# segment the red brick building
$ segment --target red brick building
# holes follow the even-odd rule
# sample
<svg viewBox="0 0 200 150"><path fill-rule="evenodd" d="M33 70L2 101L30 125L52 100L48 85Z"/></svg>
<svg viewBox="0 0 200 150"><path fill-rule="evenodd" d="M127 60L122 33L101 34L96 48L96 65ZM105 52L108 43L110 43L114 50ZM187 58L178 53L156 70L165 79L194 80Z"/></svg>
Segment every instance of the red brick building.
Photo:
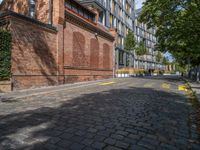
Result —
<svg viewBox="0 0 200 150"><path fill-rule="evenodd" d="M115 32L102 27L97 23L98 15L98 11L91 8L87 8L81 5L76 0L14 0L4 0L0 6L0 28L6 29L10 31L12 35L12 83L15 90L20 89L62 84L74 82L101 79L112 77L113 71L113 55L115 40Z"/></svg>

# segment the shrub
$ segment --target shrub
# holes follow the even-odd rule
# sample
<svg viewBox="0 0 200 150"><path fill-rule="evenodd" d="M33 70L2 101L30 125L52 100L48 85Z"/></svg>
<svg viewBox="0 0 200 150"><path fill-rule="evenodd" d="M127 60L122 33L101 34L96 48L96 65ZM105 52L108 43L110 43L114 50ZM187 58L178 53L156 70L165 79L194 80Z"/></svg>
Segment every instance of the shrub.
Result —
<svg viewBox="0 0 200 150"><path fill-rule="evenodd" d="M11 35L8 31L0 30L0 80L6 80L10 79L11 75Z"/></svg>

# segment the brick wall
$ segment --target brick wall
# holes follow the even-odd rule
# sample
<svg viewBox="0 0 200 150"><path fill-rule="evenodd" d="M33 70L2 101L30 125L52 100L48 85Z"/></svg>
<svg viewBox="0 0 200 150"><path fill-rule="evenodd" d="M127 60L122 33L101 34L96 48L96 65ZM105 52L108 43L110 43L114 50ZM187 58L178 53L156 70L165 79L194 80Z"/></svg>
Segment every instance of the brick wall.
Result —
<svg viewBox="0 0 200 150"><path fill-rule="evenodd" d="M4 0L0 6L0 10L3 11L9 11L7 10L13 11L20 14L28 16L29 14L29 7L28 7L29 5L28 0L15 0L17 1L11 0Z"/></svg>
<svg viewBox="0 0 200 150"><path fill-rule="evenodd" d="M64 47L64 63L65 71L64 69L65 78L65 82L72 82L79 81L94 80L99 79L108 78L112 77L113 55L112 56L113 50L113 42L103 37L99 36L96 37L94 32L91 32L77 25L73 24L69 22L66 22L66 27L64 30L64 42L65 40Z"/></svg>
<svg viewBox="0 0 200 150"><path fill-rule="evenodd" d="M53 31L49 29L49 30L38 25L30 22L17 19L12 19L10 29L12 36L12 78L14 89L18 89L34 87L49 85L53 85L57 84L57 41L56 43L57 36L57 32Z"/></svg>
<svg viewBox="0 0 200 150"><path fill-rule="evenodd" d="M3 11L9 11L7 10L13 11L20 14L27 16L29 16L29 0L5 0L0 6L0 10ZM36 3L36 19L44 23L48 23L49 21L49 12L50 14L49 7L49 0L37 0Z"/></svg>
<svg viewBox="0 0 200 150"><path fill-rule="evenodd" d="M41 10L37 17L39 21L11 13L3 17L9 25L7 25L12 34L12 84L14 90L38 87L42 86L55 85L74 82L109 78L112 77L113 59L113 41L114 39L112 35L108 34L108 30L101 29L94 23L88 22L88 20L80 17L72 12L68 13L76 18L66 19L65 13L64 0L53 1L53 6L52 19L53 25L57 28L47 26L48 13L47 0L37 1L37 7ZM28 5L26 0L21 1L17 0L14 5L12 0L8 0L6 4L5 2L0 9L5 8L10 8L8 9L27 16L28 14L27 5ZM78 22L82 19L82 23Z"/></svg>

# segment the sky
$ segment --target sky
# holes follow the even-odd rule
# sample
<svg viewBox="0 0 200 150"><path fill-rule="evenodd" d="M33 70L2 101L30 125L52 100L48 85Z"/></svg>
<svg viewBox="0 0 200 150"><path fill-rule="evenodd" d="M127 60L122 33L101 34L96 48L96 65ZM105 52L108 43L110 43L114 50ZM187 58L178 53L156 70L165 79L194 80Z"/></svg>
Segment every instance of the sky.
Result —
<svg viewBox="0 0 200 150"><path fill-rule="evenodd" d="M135 1L136 7L136 9L138 9L142 7L142 3L146 0L137 0Z"/></svg>

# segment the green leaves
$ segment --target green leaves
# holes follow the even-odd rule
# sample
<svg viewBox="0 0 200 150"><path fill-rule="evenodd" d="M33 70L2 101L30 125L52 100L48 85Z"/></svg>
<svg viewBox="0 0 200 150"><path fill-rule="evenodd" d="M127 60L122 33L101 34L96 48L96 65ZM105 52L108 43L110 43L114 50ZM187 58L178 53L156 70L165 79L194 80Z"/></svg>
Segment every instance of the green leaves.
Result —
<svg viewBox="0 0 200 150"><path fill-rule="evenodd" d="M5 80L10 79L11 73L11 34L9 32L2 30L0 30L0 80Z"/></svg>
<svg viewBox="0 0 200 150"><path fill-rule="evenodd" d="M160 61L164 58L163 57L160 51L159 50L156 56L156 61L158 62L162 62Z"/></svg>
<svg viewBox="0 0 200 150"><path fill-rule="evenodd" d="M145 47L145 43L142 41L141 41L136 48L135 51L138 56L141 56L147 54L147 48Z"/></svg>
<svg viewBox="0 0 200 150"><path fill-rule="evenodd" d="M125 48L127 51L131 51L134 50L134 49L136 45L134 34L133 32L129 31L125 39Z"/></svg>
<svg viewBox="0 0 200 150"><path fill-rule="evenodd" d="M147 23L148 27L157 26L157 33L156 35L158 39L157 50L164 52L168 51L175 57L177 61L180 61L180 63L187 64L186 58L190 58L190 63L193 65L199 65L200 63L200 6L200 0L188 0L190 1L182 0L146 0L142 12L140 16L140 21L146 23Z"/></svg>
<svg viewBox="0 0 200 150"><path fill-rule="evenodd" d="M162 62L164 65L168 65L169 64L169 60L165 57L163 57Z"/></svg>

